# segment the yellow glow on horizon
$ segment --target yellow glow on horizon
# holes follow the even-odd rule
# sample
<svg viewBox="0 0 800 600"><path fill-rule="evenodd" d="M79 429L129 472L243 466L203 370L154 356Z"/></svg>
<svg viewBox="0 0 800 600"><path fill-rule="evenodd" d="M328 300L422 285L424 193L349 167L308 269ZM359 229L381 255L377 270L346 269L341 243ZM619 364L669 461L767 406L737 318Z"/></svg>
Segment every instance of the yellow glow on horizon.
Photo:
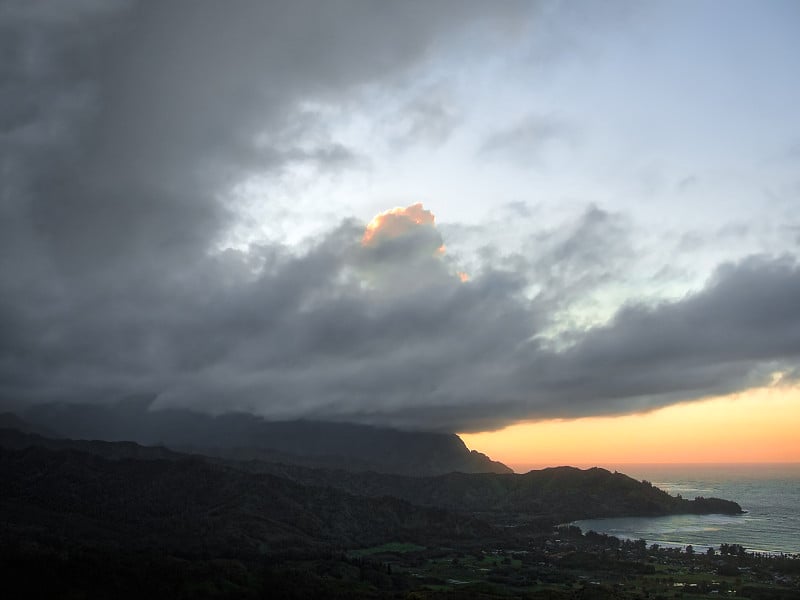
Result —
<svg viewBox="0 0 800 600"><path fill-rule="evenodd" d="M757 389L728 396L670 406L647 413L610 417L590 417L571 420L553 420L519 423L498 431L460 435L469 448L485 453L520 472L543 465L612 465L630 463L735 463L758 462L800 462L800 387L777 386Z"/></svg>

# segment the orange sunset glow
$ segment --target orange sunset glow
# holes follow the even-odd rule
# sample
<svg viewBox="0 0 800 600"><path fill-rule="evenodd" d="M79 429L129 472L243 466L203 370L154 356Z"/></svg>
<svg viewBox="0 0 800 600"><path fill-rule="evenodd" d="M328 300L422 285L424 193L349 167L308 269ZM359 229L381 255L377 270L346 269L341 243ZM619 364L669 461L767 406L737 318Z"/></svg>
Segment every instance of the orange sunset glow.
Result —
<svg viewBox="0 0 800 600"><path fill-rule="evenodd" d="M423 208L422 203L417 203L406 207L395 207L380 213L373 218L367 225L362 240L362 245L369 245L381 237L395 237L406 232L415 225L427 225L434 226L435 218L432 212ZM444 245L439 250L444 252Z"/></svg>
<svg viewBox="0 0 800 600"><path fill-rule="evenodd" d="M468 447L483 452L521 472L540 467L561 465L610 466L634 463L722 463L800 462L800 387L766 387L728 396L675 405L647 413L612 417L590 417L572 420L561 419L516 424L494 432L460 435Z"/></svg>

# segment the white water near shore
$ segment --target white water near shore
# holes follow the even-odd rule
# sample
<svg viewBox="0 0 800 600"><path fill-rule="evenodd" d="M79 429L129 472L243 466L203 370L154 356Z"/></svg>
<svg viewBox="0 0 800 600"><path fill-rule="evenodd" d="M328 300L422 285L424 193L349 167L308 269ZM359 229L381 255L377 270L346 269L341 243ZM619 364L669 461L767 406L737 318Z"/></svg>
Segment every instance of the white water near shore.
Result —
<svg viewBox="0 0 800 600"><path fill-rule="evenodd" d="M747 513L735 516L721 515L680 515L652 518L625 518L585 520L575 523L584 531L592 530L623 538L635 539L644 538L649 545L655 543L665 546L685 546L690 543L698 550L705 550L710 546L716 549L722 543L743 545L748 551L769 552L800 553L800 464L734 465L598 465L613 470L617 470L637 479L646 479L671 494L679 494L690 499L700 496L724 498L738 502Z"/></svg>

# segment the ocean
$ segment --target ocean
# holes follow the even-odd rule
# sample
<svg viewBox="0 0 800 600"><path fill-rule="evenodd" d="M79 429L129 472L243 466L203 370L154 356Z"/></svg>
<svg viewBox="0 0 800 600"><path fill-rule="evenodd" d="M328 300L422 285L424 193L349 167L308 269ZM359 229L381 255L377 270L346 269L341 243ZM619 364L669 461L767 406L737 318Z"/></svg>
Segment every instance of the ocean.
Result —
<svg viewBox="0 0 800 600"><path fill-rule="evenodd" d="M584 532L591 530L623 538L635 539L644 538L649 545L655 543L663 546L683 547L690 543L697 550L703 551L710 547L717 549L722 543L743 545L747 551L800 554L800 464L693 465L620 465L609 468L619 471L637 479L645 479L671 494L678 494L691 499L697 496L724 498L738 502L747 513L739 516L713 515L680 515L652 518L623 518L587 520L575 522Z"/></svg>

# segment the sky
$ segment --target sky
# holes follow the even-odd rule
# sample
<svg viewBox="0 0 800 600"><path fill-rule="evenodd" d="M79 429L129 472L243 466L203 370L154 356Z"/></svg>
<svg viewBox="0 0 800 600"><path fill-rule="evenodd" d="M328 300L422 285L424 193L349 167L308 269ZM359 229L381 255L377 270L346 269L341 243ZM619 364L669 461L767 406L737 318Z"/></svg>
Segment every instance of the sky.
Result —
<svg viewBox="0 0 800 600"><path fill-rule="evenodd" d="M132 395L151 395L153 408L180 407L214 413L246 411L272 419L338 420L463 434L468 445L510 463L699 460L800 461L800 449L787 432L800 426L800 79L796 75L800 5L793 1L535 2L204 1L138 2L132 0L2 1L0 18L0 407L16 410L41 402L113 402ZM745 451L718 453L725 436L750 440Z"/></svg>

